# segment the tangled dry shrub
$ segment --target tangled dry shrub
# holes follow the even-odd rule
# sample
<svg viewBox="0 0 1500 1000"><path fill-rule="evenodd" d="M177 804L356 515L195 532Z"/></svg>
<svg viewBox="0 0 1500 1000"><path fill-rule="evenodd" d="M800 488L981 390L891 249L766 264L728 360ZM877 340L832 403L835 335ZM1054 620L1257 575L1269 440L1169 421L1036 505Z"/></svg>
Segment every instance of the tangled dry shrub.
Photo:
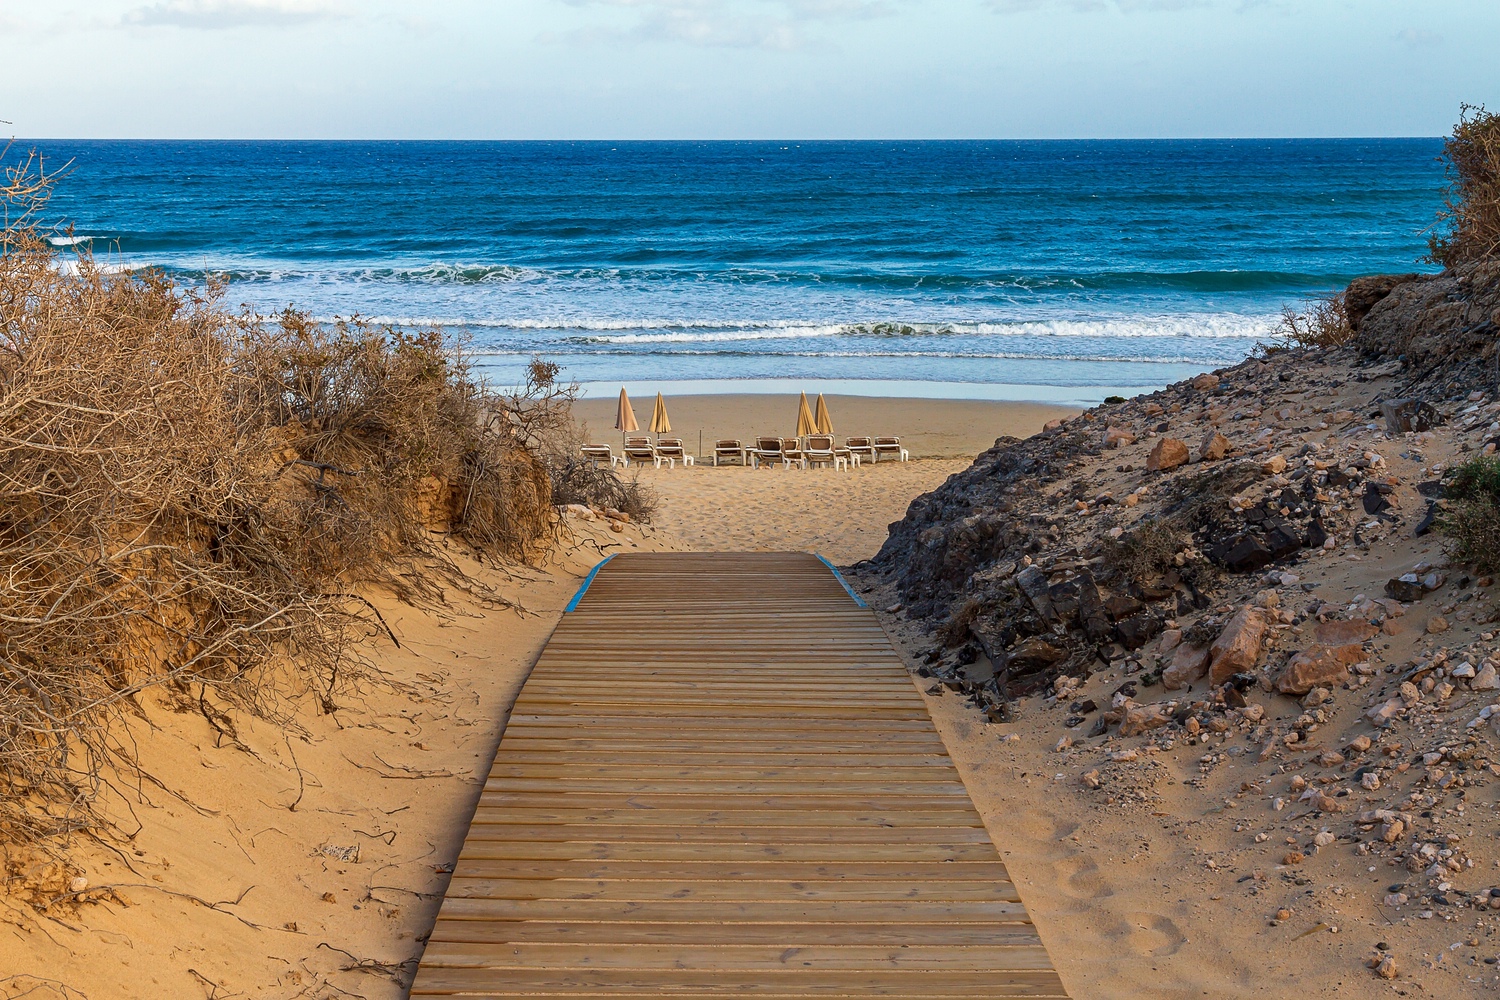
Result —
<svg viewBox="0 0 1500 1000"><path fill-rule="evenodd" d="M1110 541L1105 548L1104 563L1107 574L1139 585L1147 582L1173 568L1175 555L1184 547L1173 525L1157 521L1150 521L1139 526L1119 539Z"/></svg>
<svg viewBox="0 0 1500 1000"><path fill-rule="evenodd" d="M579 504L598 509L614 509L627 513L634 522L649 523L659 508L659 498L656 492L640 480L638 474L627 480L611 469L597 466L590 462L569 457L555 463L551 470L553 499L558 504Z"/></svg>
<svg viewBox="0 0 1500 1000"><path fill-rule="evenodd" d="M551 539L550 483L545 465L519 432L532 412L566 405L567 391L551 384L496 398L471 379L459 352L436 335L386 335L357 322L323 327L292 311L271 327L222 307L218 288L185 292L160 275L112 273L87 257L62 261L31 225L50 183L29 160L10 172L0 196L11 206L0 256L0 646L0 839L23 840L88 826L97 795L111 768L134 766L116 723L144 690L155 687L233 740L232 707L287 721L282 698L311 693L329 710L339 678L356 664L354 583L412 579L393 562L420 551L429 527L447 528L484 551L528 559Z"/></svg>
<svg viewBox="0 0 1500 1000"><path fill-rule="evenodd" d="M1500 114L1489 112L1484 107L1464 104L1452 134L1445 142L1444 152L1450 184L1443 209L1438 215L1438 228L1429 239L1429 259L1447 268L1500 256Z"/></svg>
<svg viewBox="0 0 1500 1000"><path fill-rule="evenodd" d="M1281 320L1271 333L1279 346L1285 348L1303 348L1326 349L1345 345L1353 339L1354 333L1349 321L1344 292L1340 291L1332 294L1312 299L1304 303L1300 311L1290 306L1283 307Z"/></svg>

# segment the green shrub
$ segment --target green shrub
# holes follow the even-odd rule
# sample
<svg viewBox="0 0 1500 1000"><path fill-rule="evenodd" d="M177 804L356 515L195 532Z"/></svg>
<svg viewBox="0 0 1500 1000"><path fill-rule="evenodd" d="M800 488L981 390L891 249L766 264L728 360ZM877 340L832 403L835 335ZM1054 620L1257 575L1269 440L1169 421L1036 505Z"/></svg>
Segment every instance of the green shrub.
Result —
<svg viewBox="0 0 1500 1000"><path fill-rule="evenodd" d="M1436 522L1439 531L1452 540L1454 556L1482 571L1500 571L1500 458L1479 456L1451 470L1444 487L1448 505Z"/></svg>

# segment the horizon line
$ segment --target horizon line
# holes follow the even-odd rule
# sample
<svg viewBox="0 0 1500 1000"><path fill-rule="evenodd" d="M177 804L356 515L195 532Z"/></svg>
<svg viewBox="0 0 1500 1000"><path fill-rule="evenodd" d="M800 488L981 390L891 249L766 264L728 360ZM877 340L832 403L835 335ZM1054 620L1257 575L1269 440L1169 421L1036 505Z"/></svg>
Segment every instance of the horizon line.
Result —
<svg viewBox="0 0 1500 1000"><path fill-rule="evenodd" d="M12 136L4 142L210 142L236 143L251 142L388 143L540 143L637 144L699 143L731 144L758 143L818 144L823 143L941 143L1027 142L1050 143L1086 142L1237 142L1318 141L1341 142L1366 141L1445 140L1448 134L1429 135L1392 135L1324 136L1310 135L1166 136L1070 137L896 137L878 138L834 137L812 138L781 137L703 138L541 138L325 137L293 136L265 137L171 137L149 136L123 137L75 136Z"/></svg>

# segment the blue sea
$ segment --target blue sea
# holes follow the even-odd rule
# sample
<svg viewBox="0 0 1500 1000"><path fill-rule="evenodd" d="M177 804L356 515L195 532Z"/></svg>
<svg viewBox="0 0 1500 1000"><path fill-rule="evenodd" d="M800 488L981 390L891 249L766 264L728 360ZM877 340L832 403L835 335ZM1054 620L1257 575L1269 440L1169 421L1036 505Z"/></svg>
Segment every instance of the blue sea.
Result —
<svg viewBox="0 0 1500 1000"><path fill-rule="evenodd" d="M755 390L796 385L874 393L1081 400L1160 385L1241 358L1270 333L1282 306L1339 287L1358 274L1416 268L1444 186L1439 139L1343 140L820 142L600 142L22 141L71 166L50 207L65 253L69 235L114 266L162 268L186 285L225 274L231 301L268 315L291 304L321 318L358 316L401 327L441 327L469 338L477 360L498 382L512 381L535 354L563 363L570 377L600 387Z"/></svg>

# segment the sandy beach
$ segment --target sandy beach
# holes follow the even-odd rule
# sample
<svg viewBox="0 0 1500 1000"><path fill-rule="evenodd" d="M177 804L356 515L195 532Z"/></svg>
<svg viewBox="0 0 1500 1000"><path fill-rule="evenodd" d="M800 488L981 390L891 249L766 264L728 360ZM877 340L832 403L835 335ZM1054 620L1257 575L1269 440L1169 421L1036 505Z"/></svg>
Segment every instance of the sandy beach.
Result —
<svg viewBox="0 0 1500 1000"><path fill-rule="evenodd" d="M890 398L830 394L826 397L836 437L898 435L914 458L972 458L1003 435L1028 436L1050 420L1078 412L1073 408L1026 402L1002 402L981 400ZM710 455L716 438L739 439L749 445L757 435L794 436L796 429L798 395L728 393L721 395L665 396L674 436L680 437L691 451L698 452L701 434L702 452ZM620 432L614 430L617 401L616 397L583 398L573 408L590 441L620 444ZM630 400L643 433L648 426L655 397L647 396Z"/></svg>

